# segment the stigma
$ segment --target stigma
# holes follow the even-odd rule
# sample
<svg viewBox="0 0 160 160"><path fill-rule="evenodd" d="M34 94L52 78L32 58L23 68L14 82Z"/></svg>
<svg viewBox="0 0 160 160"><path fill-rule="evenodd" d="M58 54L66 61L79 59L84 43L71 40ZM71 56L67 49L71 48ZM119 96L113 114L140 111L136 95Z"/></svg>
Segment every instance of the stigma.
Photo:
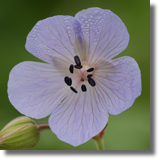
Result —
<svg viewBox="0 0 160 160"><path fill-rule="evenodd" d="M88 84L93 87L97 86L96 85L96 83L93 78L94 67L93 66L89 66L85 63L87 62L81 62L80 58L76 55L74 58L74 60L75 64L71 64L69 67L69 71L71 74L71 76L68 76L64 77L64 82L70 87L71 91L75 92L73 93L78 93L77 87L78 89L79 87L78 88L79 84L81 86L81 90L82 92L86 92L87 90L87 84Z"/></svg>

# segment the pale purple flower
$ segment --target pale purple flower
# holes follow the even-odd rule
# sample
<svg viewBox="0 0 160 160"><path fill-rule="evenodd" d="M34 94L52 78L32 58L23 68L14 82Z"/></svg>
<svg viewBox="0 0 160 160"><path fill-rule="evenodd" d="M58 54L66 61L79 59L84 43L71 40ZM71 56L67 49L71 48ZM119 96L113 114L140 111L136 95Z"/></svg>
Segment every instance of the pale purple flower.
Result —
<svg viewBox="0 0 160 160"><path fill-rule="evenodd" d="M119 114L132 106L135 100L141 93L141 79L140 70L137 63L133 58L126 56L111 60L125 49L129 41L129 35L127 29L121 19L111 11L98 8L90 8L79 12L74 17L70 16L56 16L48 18L38 22L29 33L25 47L29 52L47 63L33 62L23 62L15 66L10 73L8 85L8 93L10 101L18 111L27 116L38 119L43 118L51 114L49 121L50 129L56 134L59 139L72 145L77 146L87 141L100 132L106 125L108 121L108 113L115 115Z"/></svg>

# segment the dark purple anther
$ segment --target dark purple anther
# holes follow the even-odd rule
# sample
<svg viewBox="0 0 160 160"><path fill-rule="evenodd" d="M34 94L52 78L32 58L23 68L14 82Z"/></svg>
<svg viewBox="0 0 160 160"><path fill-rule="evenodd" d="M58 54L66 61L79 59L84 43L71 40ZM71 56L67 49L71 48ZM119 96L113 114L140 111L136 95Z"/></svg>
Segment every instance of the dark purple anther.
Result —
<svg viewBox="0 0 160 160"><path fill-rule="evenodd" d="M73 66L77 69L80 69L84 66L80 65L80 66L77 65Z"/></svg>
<svg viewBox="0 0 160 160"><path fill-rule="evenodd" d="M91 72L95 69L93 68L91 68L87 70L87 72Z"/></svg>
<svg viewBox="0 0 160 160"><path fill-rule="evenodd" d="M87 90L86 86L84 84L81 86L81 90L84 92L88 91Z"/></svg>
<svg viewBox="0 0 160 160"><path fill-rule="evenodd" d="M64 79L65 83L69 86L73 85L72 84L72 79L66 76Z"/></svg>
<svg viewBox="0 0 160 160"><path fill-rule="evenodd" d="M73 70L74 68L72 63L69 68L70 73L72 73L73 75Z"/></svg>
<svg viewBox="0 0 160 160"><path fill-rule="evenodd" d="M75 63L79 66L81 66L81 62L78 56L76 56L74 57Z"/></svg>
<svg viewBox="0 0 160 160"><path fill-rule="evenodd" d="M70 87L70 88L73 92L78 93L73 87Z"/></svg>
<svg viewBox="0 0 160 160"><path fill-rule="evenodd" d="M93 87L96 85L95 81L91 78L88 79L89 84Z"/></svg>
<svg viewBox="0 0 160 160"><path fill-rule="evenodd" d="M86 78L91 78L92 76L92 74L90 74L86 76L88 77Z"/></svg>

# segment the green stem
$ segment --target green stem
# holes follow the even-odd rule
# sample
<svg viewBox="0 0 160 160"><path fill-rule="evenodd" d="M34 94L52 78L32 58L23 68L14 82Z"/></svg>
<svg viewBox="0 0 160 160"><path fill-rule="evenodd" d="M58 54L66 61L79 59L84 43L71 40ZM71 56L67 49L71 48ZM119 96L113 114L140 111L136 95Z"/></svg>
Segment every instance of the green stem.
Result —
<svg viewBox="0 0 160 160"><path fill-rule="evenodd" d="M94 139L95 141L97 150L105 150L103 140L102 138L98 138Z"/></svg>

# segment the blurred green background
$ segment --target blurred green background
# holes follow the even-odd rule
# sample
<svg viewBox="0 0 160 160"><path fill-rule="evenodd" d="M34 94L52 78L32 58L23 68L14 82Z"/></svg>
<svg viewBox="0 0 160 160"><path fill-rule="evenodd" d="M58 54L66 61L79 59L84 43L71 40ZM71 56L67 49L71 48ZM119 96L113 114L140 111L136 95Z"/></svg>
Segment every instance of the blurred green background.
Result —
<svg viewBox="0 0 160 160"><path fill-rule="evenodd" d="M135 102L131 108L117 116L109 115L109 122L104 136L105 150L150 150L150 1L148 0L22 0L0 0L0 56L1 54L0 63L0 78L1 76L0 85L0 130L11 120L21 115L9 102L7 92L7 85L9 72L15 65L23 61L41 61L33 56L25 50L24 44L25 46L26 36L35 24L38 21L54 15L70 15L74 16L78 11L91 7L98 7L111 10L120 17L127 27L130 37L130 41L126 50L122 52L119 56L124 56L124 55L133 57L138 63L141 70L142 78L142 94ZM36 147L30 149L37 150L95 150L96 148L92 139L84 144L77 147L74 147L61 141L49 130L46 130L41 133L41 139ZM49 117L40 120L36 120L37 124L43 123L47 123Z"/></svg>

